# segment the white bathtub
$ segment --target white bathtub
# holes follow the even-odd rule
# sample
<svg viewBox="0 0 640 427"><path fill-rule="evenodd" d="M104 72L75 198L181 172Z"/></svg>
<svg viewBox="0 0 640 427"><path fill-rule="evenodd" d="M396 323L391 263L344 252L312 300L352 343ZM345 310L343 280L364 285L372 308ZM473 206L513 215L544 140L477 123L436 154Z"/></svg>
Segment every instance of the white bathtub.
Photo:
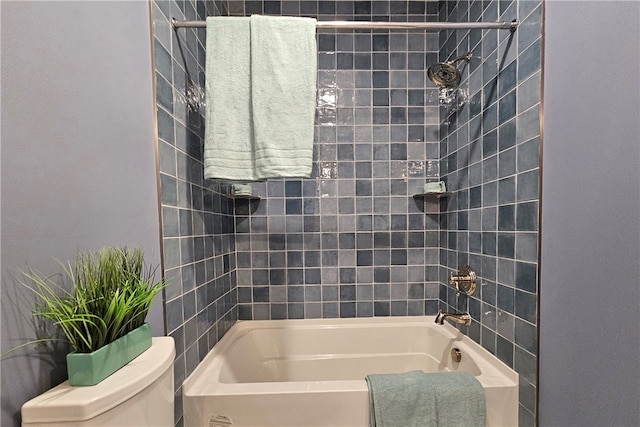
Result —
<svg viewBox="0 0 640 427"><path fill-rule="evenodd" d="M516 426L518 418L518 375L495 357L450 325L435 325L434 316L412 317L255 321L238 321L212 350L183 384L184 421L186 426L209 427L254 426L369 426L368 390L364 376L374 373L399 373L419 369L427 372L466 371L476 376L485 390L488 426ZM458 348L463 356L459 363L452 361L451 348Z"/></svg>

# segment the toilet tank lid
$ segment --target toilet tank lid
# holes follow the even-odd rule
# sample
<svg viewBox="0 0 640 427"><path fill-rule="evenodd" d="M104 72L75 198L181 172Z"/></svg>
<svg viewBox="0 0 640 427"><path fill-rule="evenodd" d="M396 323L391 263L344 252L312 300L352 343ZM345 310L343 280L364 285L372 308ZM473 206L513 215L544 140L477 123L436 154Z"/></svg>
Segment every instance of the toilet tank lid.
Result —
<svg viewBox="0 0 640 427"><path fill-rule="evenodd" d="M127 400L151 384L169 369L173 369L172 367L175 354L175 345L172 337L154 337L150 348L134 359L125 366L95 386L70 386L67 381L32 399L22 406L22 424L28 423L85 421L95 417Z"/></svg>

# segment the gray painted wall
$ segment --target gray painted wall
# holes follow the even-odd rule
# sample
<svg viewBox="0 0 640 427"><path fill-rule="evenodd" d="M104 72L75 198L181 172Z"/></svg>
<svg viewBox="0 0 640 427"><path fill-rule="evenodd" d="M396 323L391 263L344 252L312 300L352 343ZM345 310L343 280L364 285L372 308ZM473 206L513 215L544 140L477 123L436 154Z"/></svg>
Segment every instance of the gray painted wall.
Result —
<svg viewBox="0 0 640 427"><path fill-rule="evenodd" d="M542 198L542 245L540 298L540 424L546 426L640 426L640 289L638 277L640 273L640 90L640 3L636 1L602 2L572 2L548 1L546 5L543 175Z"/></svg>
<svg viewBox="0 0 640 427"><path fill-rule="evenodd" d="M155 156L149 5L146 1L124 2L1 2L2 52L1 240L2 306L2 352L34 336L29 297L14 281L16 269L29 266L48 274L61 271L52 256L62 261L73 260L80 249L97 249L106 245L142 246L148 262L155 265L160 263L159 226ZM63 348L52 356L29 348L1 362L2 403L2 426L19 425L19 409L25 401L66 379ZM156 334L163 334L164 325L161 304L155 304L150 317Z"/></svg>

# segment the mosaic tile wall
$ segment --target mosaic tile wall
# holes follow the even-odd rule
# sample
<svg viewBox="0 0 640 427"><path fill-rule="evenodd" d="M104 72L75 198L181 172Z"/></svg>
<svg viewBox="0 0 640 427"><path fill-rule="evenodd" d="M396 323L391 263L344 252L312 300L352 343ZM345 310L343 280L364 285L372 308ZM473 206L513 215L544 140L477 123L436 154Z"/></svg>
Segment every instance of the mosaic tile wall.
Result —
<svg viewBox="0 0 640 427"><path fill-rule="evenodd" d="M318 318L433 314L437 311L439 248L438 203L413 198L413 194L421 193L425 179L439 176L438 109L436 89L426 78L426 60L437 60L438 33L412 32L318 30L318 100L313 177L301 180L277 180L253 184L254 194L261 197L260 201L236 201L236 236L239 319ZM261 13L316 16L320 19L415 21L437 20L437 4L433 2L306 2L229 2L230 15Z"/></svg>
<svg viewBox="0 0 640 427"><path fill-rule="evenodd" d="M540 136L541 1L440 1L439 18L444 21L510 21L516 18L521 22L516 32L490 30L444 31L440 33L440 60L445 61L472 51L473 57L466 68L459 62L464 77L458 99L450 104L441 106L440 153L442 175L453 195L444 204L441 218L440 293L442 309L469 311L475 322L464 331L520 374L520 426L535 425L537 369L538 215L539 206ZM480 285L474 296L456 298L454 289L446 285L449 273L466 264L471 265L478 273Z"/></svg>
<svg viewBox="0 0 640 427"><path fill-rule="evenodd" d="M180 424L182 419L181 384L213 346L237 319L237 299L235 271L233 201L224 195L229 191L219 185L204 180L202 160L204 127L203 107L197 105L203 100L201 94L204 86L205 30L181 29L174 33L170 26L170 19L204 19L213 12L207 9L204 2L178 1L153 1L152 8L156 81L157 115L161 192L162 226L165 277L168 285L165 292L165 312L167 333L176 340L176 357L174 365L176 421Z"/></svg>

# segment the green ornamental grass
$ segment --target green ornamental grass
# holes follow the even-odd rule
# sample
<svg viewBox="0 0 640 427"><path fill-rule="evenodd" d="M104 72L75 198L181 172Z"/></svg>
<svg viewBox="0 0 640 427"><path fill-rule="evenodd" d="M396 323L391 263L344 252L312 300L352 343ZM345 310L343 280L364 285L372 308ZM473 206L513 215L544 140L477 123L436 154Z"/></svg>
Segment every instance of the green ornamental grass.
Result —
<svg viewBox="0 0 640 427"><path fill-rule="evenodd" d="M75 352L85 353L92 352L143 325L153 299L164 286L163 280L154 282L154 271L145 267L142 250L138 248L130 249L123 247L107 247L98 251L79 253L74 270L70 263L64 266L64 270L72 285L72 291L66 291L52 281L32 271L23 274L36 286L28 286L38 295L39 299L34 310L34 314L50 320L59 326Z"/></svg>

